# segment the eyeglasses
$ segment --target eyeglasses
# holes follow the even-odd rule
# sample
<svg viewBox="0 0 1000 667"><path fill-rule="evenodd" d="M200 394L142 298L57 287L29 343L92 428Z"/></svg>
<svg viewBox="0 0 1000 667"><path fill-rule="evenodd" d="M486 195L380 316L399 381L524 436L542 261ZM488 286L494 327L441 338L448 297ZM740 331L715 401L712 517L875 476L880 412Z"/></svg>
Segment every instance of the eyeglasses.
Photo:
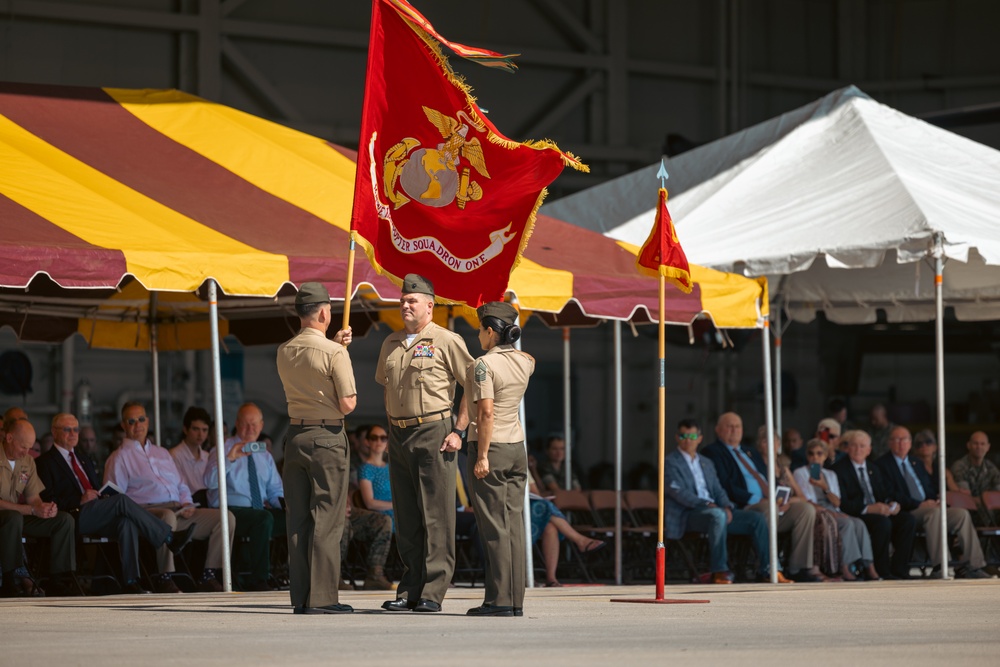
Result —
<svg viewBox="0 0 1000 667"><path fill-rule="evenodd" d="M697 440L701 435L695 432L690 433L680 433L676 435L677 439L682 440Z"/></svg>
<svg viewBox="0 0 1000 667"><path fill-rule="evenodd" d="M380 435L370 435L366 438L371 441L376 441L387 442L388 436L384 434Z"/></svg>
<svg viewBox="0 0 1000 667"><path fill-rule="evenodd" d="M137 418L129 418L125 420L128 425L134 425L138 422L139 423L144 423L148 420L146 416L141 416Z"/></svg>
<svg viewBox="0 0 1000 667"><path fill-rule="evenodd" d="M61 431L68 434L69 433L79 433L80 429L78 426L76 427L63 427L62 426Z"/></svg>

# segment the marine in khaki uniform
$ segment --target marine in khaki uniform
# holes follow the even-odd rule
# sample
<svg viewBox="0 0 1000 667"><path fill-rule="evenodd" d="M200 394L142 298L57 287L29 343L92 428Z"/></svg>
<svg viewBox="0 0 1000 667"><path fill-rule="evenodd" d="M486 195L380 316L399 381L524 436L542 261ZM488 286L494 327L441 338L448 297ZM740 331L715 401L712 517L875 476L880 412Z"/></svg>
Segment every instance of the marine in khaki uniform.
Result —
<svg viewBox="0 0 1000 667"><path fill-rule="evenodd" d="M3 585L0 593L1 597L44 596L43 592L30 577L23 563L22 536L50 538L50 570L55 578L67 578L75 569L75 522L69 513L59 511L55 503L43 501L40 494L45 489L37 474L35 462L28 452L35 439L35 430L25 418L19 418L7 424L2 443L4 456L0 469L0 565L3 569Z"/></svg>
<svg viewBox="0 0 1000 667"><path fill-rule="evenodd" d="M348 445L343 418L356 408L357 395L352 365L346 347L352 339L350 328L339 331L331 342L325 335L331 323L331 310L328 291L321 283L307 282L300 287L294 303L302 328L295 336L277 349L277 368L286 396L290 426L286 437L283 476L289 549L289 573L291 602L295 613L345 613L354 611L350 606L338 603L341 561L340 543L344 528L348 481Z"/></svg>
<svg viewBox="0 0 1000 667"><path fill-rule="evenodd" d="M387 337L381 348L375 379L385 390L385 402L389 426L389 474L394 509L397 546L404 570L397 588L397 598L381 605L389 611L439 612L453 574L455 562L456 453L461 447L468 419L464 397L454 420L452 411L456 381L464 386L467 369L472 362L463 339L456 334L433 323L434 290L431 282L416 274L409 274L404 278L400 302L404 329Z"/></svg>
<svg viewBox="0 0 1000 667"><path fill-rule="evenodd" d="M473 492L472 503L484 548L485 564L485 592L483 605L467 610L469 616L521 616L527 577L523 512L528 470L524 431L519 421L519 407L535 365L533 357L514 348L512 344L520 338L516 309L505 302L489 302L476 310L480 320L479 342L486 354L476 360L468 372L466 387L472 421L469 428L469 454L468 463Z"/></svg>

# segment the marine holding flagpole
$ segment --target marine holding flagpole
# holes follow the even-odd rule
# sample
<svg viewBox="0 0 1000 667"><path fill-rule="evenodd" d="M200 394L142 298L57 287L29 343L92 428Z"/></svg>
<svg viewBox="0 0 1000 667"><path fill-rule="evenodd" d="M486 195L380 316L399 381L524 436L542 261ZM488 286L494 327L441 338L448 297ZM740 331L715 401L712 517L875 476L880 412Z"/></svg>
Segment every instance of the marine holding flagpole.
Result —
<svg viewBox="0 0 1000 667"><path fill-rule="evenodd" d="M522 616L527 574L524 516L524 506L527 477L527 460L524 431L519 418L520 405L535 365L534 358L512 346L521 336L517 311L512 305L502 302L488 302L477 309L480 325L478 340L485 354L476 360L469 369L465 385L471 421L468 436L468 463L473 493L472 502L485 556L485 591L483 604L467 611L468 616Z"/></svg>

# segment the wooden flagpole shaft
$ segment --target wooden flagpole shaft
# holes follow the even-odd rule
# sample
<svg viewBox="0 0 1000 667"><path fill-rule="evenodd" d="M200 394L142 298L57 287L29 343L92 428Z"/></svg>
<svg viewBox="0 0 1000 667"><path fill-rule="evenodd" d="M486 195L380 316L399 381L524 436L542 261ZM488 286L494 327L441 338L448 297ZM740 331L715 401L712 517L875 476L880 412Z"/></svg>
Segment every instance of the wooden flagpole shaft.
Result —
<svg viewBox="0 0 1000 667"><path fill-rule="evenodd" d="M658 438L659 442L658 453L658 530L656 564L656 600L664 600L665 566L664 523L664 467L665 445L665 278L661 273L659 277L659 327L658 336L659 370L658 405L659 409L658 424Z"/></svg>
<svg viewBox="0 0 1000 667"><path fill-rule="evenodd" d="M355 246L356 248L355 235L357 233L352 230L350 234L350 242L347 268L346 287L344 302L344 308L342 329L348 328L350 317L350 309L353 286L353 278L355 255Z"/></svg>

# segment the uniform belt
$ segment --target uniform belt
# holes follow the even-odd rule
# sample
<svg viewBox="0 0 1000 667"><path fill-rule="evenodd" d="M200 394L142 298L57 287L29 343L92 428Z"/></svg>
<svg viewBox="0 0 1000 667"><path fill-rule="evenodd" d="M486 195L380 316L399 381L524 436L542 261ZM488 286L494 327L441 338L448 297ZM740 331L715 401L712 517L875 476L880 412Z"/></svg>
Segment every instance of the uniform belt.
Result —
<svg viewBox="0 0 1000 667"><path fill-rule="evenodd" d="M345 420L341 419L302 419L290 418L291 425L298 426L343 426Z"/></svg>
<svg viewBox="0 0 1000 667"><path fill-rule="evenodd" d="M400 419L389 417L388 420L391 425L401 428L406 428L422 424L440 421L448 418L452 415L450 410L446 410L441 412L419 417L415 417Z"/></svg>

